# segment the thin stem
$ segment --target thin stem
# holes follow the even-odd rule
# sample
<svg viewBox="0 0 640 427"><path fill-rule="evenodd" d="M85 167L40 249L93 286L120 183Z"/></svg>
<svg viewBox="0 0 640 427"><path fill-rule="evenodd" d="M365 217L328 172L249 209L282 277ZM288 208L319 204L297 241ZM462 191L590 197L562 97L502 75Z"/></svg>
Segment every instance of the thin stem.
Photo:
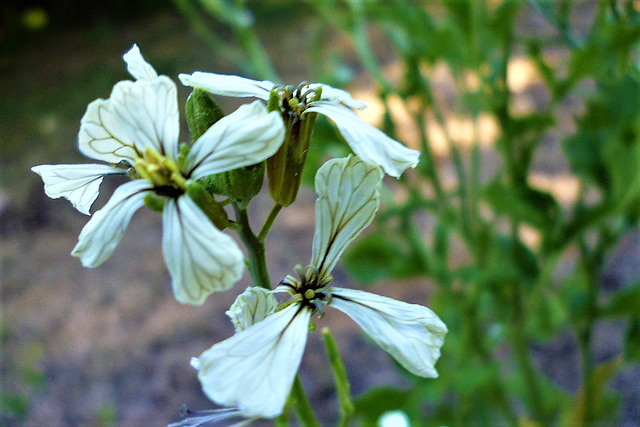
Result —
<svg viewBox="0 0 640 427"><path fill-rule="evenodd" d="M340 410L340 419L338 425L340 427L347 427L353 414L355 409L350 397L350 386L347 378L346 371L339 349L336 342L328 328L324 328L322 331L325 347L328 354L334 377Z"/></svg>
<svg viewBox="0 0 640 427"><path fill-rule="evenodd" d="M269 278L268 270L266 265L265 250L263 242L259 240L253 232L250 226L246 208L234 202L233 206L236 213L236 220L241 229L238 232L248 252L249 263L248 268L253 284L267 289L271 289L271 282Z"/></svg>
<svg viewBox="0 0 640 427"><path fill-rule="evenodd" d="M273 207L265 221L257 237L260 242L263 244L277 216L281 210L283 206L277 203Z"/></svg>
<svg viewBox="0 0 640 427"><path fill-rule="evenodd" d="M298 374L296 375L291 392L291 396L293 397L294 401L293 407L297 417L303 427L321 427L321 425L318 421L314 413L304 389L303 385Z"/></svg>

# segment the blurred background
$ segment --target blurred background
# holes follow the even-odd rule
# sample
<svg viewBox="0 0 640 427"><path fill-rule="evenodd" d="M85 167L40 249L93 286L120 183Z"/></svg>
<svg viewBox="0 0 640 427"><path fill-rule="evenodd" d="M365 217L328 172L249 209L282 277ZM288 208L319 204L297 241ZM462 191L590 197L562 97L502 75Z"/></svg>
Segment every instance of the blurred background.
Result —
<svg viewBox="0 0 640 427"><path fill-rule="evenodd" d="M445 282L456 298L473 282L492 296L512 267L500 253L464 238L464 223L457 238L455 217L426 202L411 212L410 225L397 212L417 197L451 200L453 211L466 203L461 188L477 196L478 223L508 231L504 218L523 217L514 234L523 249L514 259L529 261L529 251L539 258L526 273L554 290L531 294L533 318L520 324L544 401L537 406L542 419L594 421L584 414L583 361L580 355L580 328L588 317L590 363L600 366L597 386L614 395L599 421L609 424L640 424L640 367L632 344L640 335L637 319L640 297L632 286L640 275L640 257L635 205L616 210L616 233L593 266L595 282L604 292L585 310L579 293L563 295L567 277L583 290L574 273L580 263L579 244L553 252L546 249L559 244L541 207L578 219L580 209L608 199L606 186L590 191L584 170L589 170L591 152L567 141L591 131L585 122L620 109L637 125L638 108L626 106L627 97L640 92L633 84L606 89L600 74L621 77L605 65L618 60L630 68L640 32L635 2L611 2L301 1L146 0L132 1L7 1L0 6L0 388L0 423L8 425L163 425L180 419L180 408L207 409L215 406L204 397L188 360L234 332L224 312L250 282L247 274L232 290L212 295L202 307L184 306L175 301L161 251L161 216L143 208L135 215L113 256L99 268L85 269L70 253L87 219L65 200L46 197L40 178L29 170L33 165L88 162L76 149L77 131L87 105L96 98L107 98L114 83L129 77L121 57L135 42L155 69L177 81L178 72L210 71L285 82L320 81L345 88L370 106L360 115L413 148L430 150L423 172L410 172L406 181L388 179L384 213L362 244L356 245L334 272L334 283L341 286L366 286L368 290L433 308L451 328L439 367L441 379L419 382L399 370L386 353L368 341L353 322L335 310L317 323L331 328L342 351L354 396L364 396L357 405L365 421L382 408L416 408L424 424L491 425L535 420L536 406L508 381L518 376L499 311L507 310L500 297L475 300L472 310L484 332L476 332L505 379L510 410L471 414L476 401L502 394L492 381L496 365L471 354L474 365L463 372L443 359L464 361L458 350L465 340L464 318L444 297L432 296ZM272 280L279 280L310 259L316 194L306 185L294 205L281 213L266 244ZM300 375L321 421L330 426L339 416L332 378L319 334L310 335ZM323 160L349 151L328 121L319 121L305 174L307 184ZM509 172L504 155L505 134L529 138L524 179L528 187L510 199ZM620 317L596 320L591 309L621 289L630 289ZM465 30L475 2L491 17L479 33ZM272 205L266 193L252 203L253 224L261 224ZM631 186L635 162L618 177L603 165L604 174L618 187ZM432 244L435 260L442 239L447 240L446 274L428 262ZM93 211L105 204L120 178L107 176ZM393 227L413 230L425 245L399 242ZM599 19L616 11L623 15L619 27L602 29ZM496 86L510 94L503 112L489 94ZM634 147L639 142L635 127L620 137ZM220 104L228 114L241 103L220 97ZM190 90L178 84L181 113ZM608 154L621 161L632 154L620 150ZM180 141L190 141L185 120ZM605 372L600 362L618 361ZM486 249L488 261L476 259ZM555 257L546 270L548 252ZM570 156L578 150L587 160Z"/></svg>

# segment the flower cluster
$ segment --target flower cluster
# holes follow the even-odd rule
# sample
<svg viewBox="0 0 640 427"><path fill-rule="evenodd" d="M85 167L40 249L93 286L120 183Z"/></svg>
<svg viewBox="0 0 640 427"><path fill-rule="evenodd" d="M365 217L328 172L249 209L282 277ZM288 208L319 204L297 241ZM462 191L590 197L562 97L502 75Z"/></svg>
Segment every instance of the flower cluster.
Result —
<svg viewBox="0 0 640 427"><path fill-rule="evenodd" d="M372 220L379 206L379 188L383 174L379 167L368 165L356 157L329 160L320 168L316 176L315 185L318 196L316 203L316 225L311 263L305 270L297 266L298 278L287 276L275 291L291 294L289 300L279 306L272 294L262 288L252 288L241 295L228 313L236 326L236 334L206 351L197 359L198 376L204 391L211 400L226 406L237 406L244 416L272 418L281 414L302 358L311 317L315 313L324 314L326 307L332 307L345 313L361 326L371 339L391 355L410 372L421 377L438 377L434 365L439 357L447 329L443 322L428 308L357 290L328 286L332 280L330 273L346 248Z"/></svg>
<svg viewBox="0 0 640 427"><path fill-rule="evenodd" d="M106 261L115 249L134 213L144 205L163 214L163 256L172 278L173 292L178 302L199 305L213 292L228 289L241 278L245 264L243 253L233 239L222 231L228 227L237 230L245 242L264 244L242 221L241 213L263 185L265 169L277 212L295 200L317 113L326 116L334 122L357 156L330 160L318 170L315 181L317 196L312 258L309 267L295 266L298 277L287 276L274 291L252 286L246 290L228 311L237 333L192 360L205 393L212 401L238 409L200 414L207 420L241 416L270 418L281 415L300 364L313 314L324 315L328 306L346 313L378 344L410 372L421 377L437 377L435 365L448 328L430 309L361 291L331 286L331 272L347 247L372 221L380 205L380 188L384 173L396 177L418 162L419 152L408 148L358 118L352 110L366 107L346 92L326 85L302 83L296 87L226 75L199 72L179 75L181 82L195 89L187 104L187 119L194 142L180 144L177 87L167 76L159 76L135 46L123 56L133 80L116 83L109 98L92 101L81 121L78 146L85 156L105 163L42 165L31 168L42 177L48 197L68 199L79 212L89 215L105 175L127 175L131 180L119 186L105 205L93 214L83 229L72 253L87 267L95 267ZM209 94L259 98L225 116ZM234 205L239 223L231 221L224 207ZM288 299L279 304L276 293L288 294Z"/></svg>

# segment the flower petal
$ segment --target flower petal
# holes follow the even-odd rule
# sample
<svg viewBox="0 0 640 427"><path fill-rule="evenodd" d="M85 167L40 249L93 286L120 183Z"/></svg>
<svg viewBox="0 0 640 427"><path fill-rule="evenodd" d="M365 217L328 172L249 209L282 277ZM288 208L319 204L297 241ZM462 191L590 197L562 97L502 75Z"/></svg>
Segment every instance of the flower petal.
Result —
<svg viewBox="0 0 640 427"><path fill-rule="evenodd" d="M145 180L135 180L119 186L105 206L95 213L80 233L79 240L71 254L81 259L82 264L86 267L95 267L101 264L112 254L120 240L132 216L144 203L143 199L147 191L151 189L151 184Z"/></svg>
<svg viewBox="0 0 640 427"><path fill-rule="evenodd" d="M419 305L406 303L382 296L362 291L339 288L330 288L332 299L330 305L351 317L365 332L375 342L392 356L404 367L413 374L424 377L438 377L434 366L440 355L440 349L444 342L444 337L447 332L446 325L429 309Z"/></svg>
<svg viewBox="0 0 640 427"><path fill-rule="evenodd" d="M30 168L31 170L41 176L44 183L45 193L52 199L63 197L69 200L76 209L82 213L90 216L90 207L99 195L99 188L104 176L108 174L121 174L126 173L126 169L115 168L109 165L97 164L62 164L58 165L41 165Z"/></svg>
<svg viewBox="0 0 640 427"><path fill-rule="evenodd" d="M212 401L227 406L237 406L246 417L256 416L271 418L281 415L301 361L307 337L311 310L293 304L283 310L269 316L264 320L213 346L200 356L200 367L198 377L205 393Z"/></svg>
<svg viewBox="0 0 640 427"><path fill-rule="evenodd" d="M311 264L317 268L320 276L330 273L349 243L365 228L369 225L378 209L380 200L379 189L383 174L380 168L365 163L355 156L350 156L346 158L328 160L318 171L315 180L315 187L318 198L316 202L316 215Z"/></svg>
<svg viewBox="0 0 640 427"><path fill-rule="evenodd" d="M254 97L267 101L269 97L271 89L276 85L269 81L258 81L233 75L199 72L195 72L192 74L179 74L179 78L183 85L205 90L213 94L234 97Z"/></svg>
<svg viewBox="0 0 640 427"><path fill-rule="evenodd" d="M135 78L139 80L152 80L158 77L158 75L154 68L142 57L139 47L135 43L130 50L122 56L127 65L128 72Z"/></svg>
<svg viewBox="0 0 640 427"><path fill-rule="evenodd" d="M269 113L264 105L258 100L242 106L228 116L222 118L207 130L195 143L190 151L184 168L193 180L204 176L258 163L273 155L283 142L285 133L284 124L280 114L277 110Z"/></svg>
<svg viewBox="0 0 640 427"><path fill-rule="evenodd" d="M148 147L175 160L177 155L179 124L176 86L168 77L160 76L152 81L140 80L135 82L123 81L115 84L109 100L99 99L89 104L87 111L82 119L79 137L79 149L83 154L96 159L114 163L125 160L132 164Z"/></svg>
<svg viewBox="0 0 640 427"><path fill-rule="evenodd" d="M239 295L226 313L234 325L236 333L246 329L252 325L261 321L274 312L278 306L278 302L272 292L260 287L249 287L240 295Z"/></svg>
<svg viewBox="0 0 640 427"><path fill-rule="evenodd" d="M415 167L418 162L420 152L406 147L397 141L389 137L383 132L361 120L355 113L345 106L331 102L323 101L313 102L304 112L314 112L322 114L332 119L355 154L368 163L381 166L387 174L397 178L409 167Z"/></svg>
<svg viewBox="0 0 640 427"><path fill-rule="evenodd" d="M342 104L352 109L365 109L367 105L365 102L356 100L347 92L343 90L332 87L324 84L315 83L309 85L310 89L322 88L321 100L330 102L335 103Z"/></svg>
<svg viewBox="0 0 640 427"><path fill-rule="evenodd" d="M241 278L244 266L244 256L232 238L217 229L195 203L187 196L182 196L177 199L166 200L163 215L163 250L165 261L172 277L172 284L175 297L179 302L197 305L203 304L207 296L216 291L226 290Z"/></svg>

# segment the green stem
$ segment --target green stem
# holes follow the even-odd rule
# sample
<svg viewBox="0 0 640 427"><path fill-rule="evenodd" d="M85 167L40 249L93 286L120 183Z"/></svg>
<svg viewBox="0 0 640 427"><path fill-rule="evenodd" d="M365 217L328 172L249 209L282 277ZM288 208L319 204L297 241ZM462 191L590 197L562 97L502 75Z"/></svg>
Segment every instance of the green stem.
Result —
<svg viewBox="0 0 640 427"><path fill-rule="evenodd" d="M248 217L246 207L234 202L233 206L236 213L236 222L240 227L238 232L247 250L249 263L248 268L253 284L267 289L271 289L271 284L266 263L264 243L254 234L250 226Z"/></svg>
<svg viewBox="0 0 640 427"><path fill-rule="evenodd" d="M264 243L265 240L277 216L281 210L283 206L277 203L273 207L263 225L257 237L260 242Z"/></svg>
<svg viewBox="0 0 640 427"><path fill-rule="evenodd" d="M336 342L328 328L324 328L322 331L325 347L329 358L333 373L340 410L340 419L338 425L340 427L347 427L355 409L350 396L350 387L346 373L346 370Z"/></svg>
<svg viewBox="0 0 640 427"><path fill-rule="evenodd" d="M294 399L293 407L297 417L303 427L321 427L321 425L318 421L314 413L303 387L302 383L298 374L294 381L290 396Z"/></svg>

